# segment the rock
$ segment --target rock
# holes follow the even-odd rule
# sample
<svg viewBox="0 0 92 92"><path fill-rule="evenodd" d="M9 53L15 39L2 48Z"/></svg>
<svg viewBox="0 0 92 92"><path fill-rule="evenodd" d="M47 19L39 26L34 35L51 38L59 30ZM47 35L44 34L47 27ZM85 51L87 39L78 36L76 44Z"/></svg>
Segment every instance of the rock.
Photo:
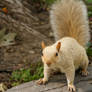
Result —
<svg viewBox="0 0 92 92"><path fill-rule="evenodd" d="M45 85L37 85L35 81L33 81L26 83L20 85L12 88L6 91L7 92L68 92L67 88L66 79L64 75L64 74L59 75L61 74L57 75L56 75L51 78L49 82ZM88 68L89 74L87 77L82 77L81 75L77 74L76 73L75 81L75 85L77 89L77 92L92 92L92 67L91 66Z"/></svg>

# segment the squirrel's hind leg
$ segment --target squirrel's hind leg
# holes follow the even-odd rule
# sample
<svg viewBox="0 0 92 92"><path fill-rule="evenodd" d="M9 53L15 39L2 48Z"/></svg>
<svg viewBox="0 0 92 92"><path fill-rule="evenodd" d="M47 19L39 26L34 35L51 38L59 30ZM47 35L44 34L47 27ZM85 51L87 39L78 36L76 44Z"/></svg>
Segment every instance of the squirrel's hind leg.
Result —
<svg viewBox="0 0 92 92"><path fill-rule="evenodd" d="M83 60L81 66L82 71L81 72L82 76L87 76L88 74L87 68L88 68L89 61L87 55L84 55Z"/></svg>

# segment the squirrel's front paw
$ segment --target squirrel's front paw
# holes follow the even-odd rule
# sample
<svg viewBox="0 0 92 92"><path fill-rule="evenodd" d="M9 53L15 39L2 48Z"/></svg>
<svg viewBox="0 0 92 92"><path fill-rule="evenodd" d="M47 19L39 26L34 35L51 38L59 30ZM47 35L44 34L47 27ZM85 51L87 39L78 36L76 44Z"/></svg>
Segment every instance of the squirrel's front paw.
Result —
<svg viewBox="0 0 92 92"><path fill-rule="evenodd" d="M70 85L69 83L68 88L69 92L76 92L75 86L74 85Z"/></svg>
<svg viewBox="0 0 92 92"><path fill-rule="evenodd" d="M43 78L41 80L40 78L37 82L37 84L41 85L42 84L46 84L47 80Z"/></svg>
<svg viewBox="0 0 92 92"><path fill-rule="evenodd" d="M82 76L87 76L89 74L88 71L82 70L81 72Z"/></svg>

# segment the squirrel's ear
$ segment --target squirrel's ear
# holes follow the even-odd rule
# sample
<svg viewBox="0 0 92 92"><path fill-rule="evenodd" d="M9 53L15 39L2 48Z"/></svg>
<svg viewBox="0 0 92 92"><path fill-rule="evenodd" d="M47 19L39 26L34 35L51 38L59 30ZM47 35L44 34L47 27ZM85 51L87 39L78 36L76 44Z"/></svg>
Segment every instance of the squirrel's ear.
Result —
<svg viewBox="0 0 92 92"><path fill-rule="evenodd" d="M58 51L59 52L61 46L61 42L58 42L57 46L56 47L56 48Z"/></svg>
<svg viewBox="0 0 92 92"><path fill-rule="evenodd" d="M45 47L46 47L44 42L42 40L41 45L43 50Z"/></svg>

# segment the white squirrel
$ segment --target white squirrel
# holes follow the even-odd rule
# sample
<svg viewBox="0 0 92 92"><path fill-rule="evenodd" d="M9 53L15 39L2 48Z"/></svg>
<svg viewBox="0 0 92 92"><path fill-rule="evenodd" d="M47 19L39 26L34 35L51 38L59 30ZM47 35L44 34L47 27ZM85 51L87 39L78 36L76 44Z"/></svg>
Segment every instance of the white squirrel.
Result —
<svg viewBox="0 0 92 92"><path fill-rule="evenodd" d="M75 70L79 68L83 69L82 70L82 74L85 75L87 75L88 74L87 69L89 61L87 56L86 51L85 49L86 45L90 39L89 27L88 23L87 10L85 4L80 0L59 0L52 5L50 13L50 20L51 24L54 34L56 42L55 44L49 46L45 46L44 42L42 42L42 49L43 47L42 55L42 59L44 66L44 78L40 79L37 83L42 84L46 83L48 80L50 76L51 70L57 70L57 69L64 73L65 73L67 80L68 87L69 91L74 92L76 91L76 89L74 85Z"/></svg>

